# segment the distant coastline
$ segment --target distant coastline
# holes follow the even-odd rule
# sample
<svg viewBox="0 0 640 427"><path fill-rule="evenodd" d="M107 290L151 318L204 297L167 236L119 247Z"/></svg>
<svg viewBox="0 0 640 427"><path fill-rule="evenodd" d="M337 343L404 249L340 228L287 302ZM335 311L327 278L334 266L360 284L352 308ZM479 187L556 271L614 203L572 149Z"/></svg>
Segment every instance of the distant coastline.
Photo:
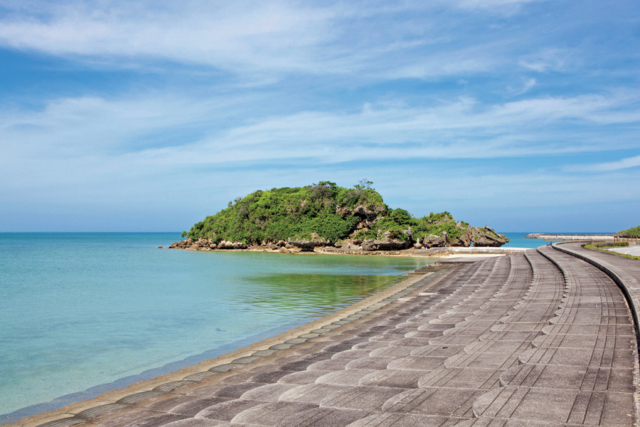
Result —
<svg viewBox="0 0 640 427"><path fill-rule="evenodd" d="M594 233L586 234L574 233L558 234L536 233L531 233L524 238L529 239L539 239L547 241L582 241L586 240L605 241L614 239L614 234L602 234Z"/></svg>

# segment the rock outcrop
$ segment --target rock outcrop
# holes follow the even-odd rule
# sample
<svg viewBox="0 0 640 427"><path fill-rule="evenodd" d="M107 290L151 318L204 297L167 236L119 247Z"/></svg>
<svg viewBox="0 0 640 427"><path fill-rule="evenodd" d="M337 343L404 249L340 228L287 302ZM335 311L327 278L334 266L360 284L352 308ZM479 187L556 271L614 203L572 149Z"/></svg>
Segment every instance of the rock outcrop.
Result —
<svg viewBox="0 0 640 427"><path fill-rule="evenodd" d="M378 251L399 250L406 249L411 247L411 241L404 241L397 239L393 239L386 238L379 240L365 240L362 244L362 251Z"/></svg>
<svg viewBox="0 0 640 427"><path fill-rule="evenodd" d="M447 236L447 246L454 247L467 247L471 246L472 240L470 231L467 231L455 237Z"/></svg>
<svg viewBox="0 0 640 427"><path fill-rule="evenodd" d="M498 234L492 229L486 226L484 228L474 227L471 228L470 232L474 247L499 247L509 242L509 240L506 236Z"/></svg>
<svg viewBox="0 0 640 427"><path fill-rule="evenodd" d="M509 242L508 238L495 232L494 230L488 227L481 228L477 227L466 228L467 227L458 227L466 230L457 236L453 237L445 232L440 236L432 234L424 238L422 244L429 248L438 247L470 247L473 242L473 247L499 247Z"/></svg>
<svg viewBox="0 0 640 427"><path fill-rule="evenodd" d="M385 210L385 206L377 206L372 209L363 205L359 205L353 209L346 207L342 207L338 206L336 209L336 213L344 217L347 216L358 216L363 219L370 221L374 221L380 213L381 213Z"/></svg>
<svg viewBox="0 0 640 427"><path fill-rule="evenodd" d="M365 240L362 244L362 250L365 251L374 251L378 249L378 246L376 245L374 240Z"/></svg>
<svg viewBox="0 0 640 427"><path fill-rule="evenodd" d="M372 208L359 205L354 208L342 207L340 206L336 207L336 213L343 217L356 216L360 218L360 222L356 225L355 230L369 230L378 219L380 214L385 210L385 206L376 206Z"/></svg>
<svg viewBox="0 0 640 427"><path fill-rule="evenodd" d="M248 249L248 244L241 242L232 242L223 240L218 243L217 244L210 240L204 239L198 239L196 242L191 239L187 239L179 242L175 242L170 245L167 249L181 249L202 250L225 249Z"/></svg>
<svg viewBox="0 0 640 427"><path fill-rule="evenodd" d="M192 245L192 241L191 239L187 239L179 242L174 242L167 248L170 249L185 249L191 246Z"/></svg>
<svg viewBox="0 0 640 427"><path fill-rule="evenodd" d="M363 241L358 239L350 240L351 244L355 246L361 245L363 251L390 251L407 249L413 247L417 249L425 246L429 248L444 247L469 247L472 243L476 247L499 247L509 242L507 237L486 226L482 228L478 227L467 228L459 224L457 228L465 229L454 238L444 230L441 236L430 234L424 237L421 243L420 242L413 244L413 235L410 227L400 233L387 231L379 234L379 239L367 239ZM332 245L330 241L321 237L316 233L311 233L310 239L290 238L286 241L280 240L276 242L262 243L266 248L274 250L282 250L312 251L318 247L323 247ZM247 249L248 245L244 242L223 240L217 243L209 239L202 239L195 240L189 239L173 243L167 248L172 249L215 250ZM336 242L333 246L339 247L344 246ZM403 235L407 236L402 239L396 237Z"/></svg>
<svg viewBox="0 0 640 427"><path fill-rule="evenodd" d="M423 245L424 245L428 248L438 247L442 247L447 246L446 243L446 231L443 236L439 236L432 234L431 234L423 239Z"/></svg>
<svg viewBox="0 0 640 427"><path fill-rule="evenodd" d="M298 248L302 251L313 251L317 247L322 247L327 246L331 244L327 239L322 238L316 233L311 233L311 238L309 239L289 238L287 242L290 246Z"/></svg>

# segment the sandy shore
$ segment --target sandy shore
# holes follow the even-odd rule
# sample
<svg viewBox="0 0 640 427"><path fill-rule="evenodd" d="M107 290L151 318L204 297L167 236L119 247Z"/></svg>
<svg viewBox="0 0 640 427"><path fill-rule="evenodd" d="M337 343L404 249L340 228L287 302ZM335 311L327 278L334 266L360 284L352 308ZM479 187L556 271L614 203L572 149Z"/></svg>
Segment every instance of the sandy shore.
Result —
<svg viewBox="0 0 640 427"><path fill-rule="evenodd" d="M446 247L426 249L411 249L392 251L363 251L359 248L353 249L332 248L328 247L322 248L317 248L313 251L296 251L258 247L252 247L248 249L202 249L198 250L188 248L183 250L214 252L246 252L297 255L343 255L366 256L400 257L419 258L431 258L439 260L457 259L462 257L470 259L479 259L490 257L499 256L522 252L532 248L496 247L483 247L479 248L469 247Z"/></svg>
<svg viewBox="0 0 640 427"><path fill-rule="evenodd" d="M271 347L280 345L284 348L277 353L284 355L288 353L285 342L298 339L314 330L326 327L332 323L363 310L376 310L384 305L381 301L400 292L406 290L420 280L437 272L436 276L442 274L438 271L449 268L445 266L425 266L408 275L408 278L397 284L363 300L307 324L237 350L167 374L161 375L153 379L139 382L122 389L110 391L94 398L70 404L59 409L30 416L17 422L10 426L33 427L49 422L73 416L83 411L100 406L113 404L119 400L131 395L150 391L169 383L196 381L211 375L209 369L225 366L238 359L250 357L257 352L269 352ZM215 377L221 380L227 376L223 374ZM295 352L295 347L289 352Z"/></svg>

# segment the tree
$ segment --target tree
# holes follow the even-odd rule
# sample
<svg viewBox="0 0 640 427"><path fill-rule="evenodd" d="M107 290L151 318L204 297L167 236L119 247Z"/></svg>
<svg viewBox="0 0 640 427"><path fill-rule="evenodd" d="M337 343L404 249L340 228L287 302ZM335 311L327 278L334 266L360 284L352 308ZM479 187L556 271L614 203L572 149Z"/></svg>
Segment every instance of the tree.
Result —
<svg viewBox="0 0 640 427"><path fill-rule="evenodd" d="M334 196L337 192L337 184L333 182L329 181L321 181L317 184L312 184L310 193L312 198L317 199L329 198Z"/></svg>
<svg viewBox="0 0 640 427"><path fill-rule="evenodd" d="M354 185L354 188L357 190L361 191L366 189L367 190L372 189L373 182L366 179L361 179L358 184Z"/></svg>

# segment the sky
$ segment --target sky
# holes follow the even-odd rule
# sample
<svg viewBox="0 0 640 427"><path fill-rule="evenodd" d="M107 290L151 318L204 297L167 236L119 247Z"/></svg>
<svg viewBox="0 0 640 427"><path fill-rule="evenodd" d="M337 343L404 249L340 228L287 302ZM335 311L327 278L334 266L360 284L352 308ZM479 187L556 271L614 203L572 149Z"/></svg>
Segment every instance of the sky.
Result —
<svg viewBox="0 0 640 427"><path fill-rule="evenodd" d="M0 0L0 231L181 231L226 207L229 201L259 189L302 186L329 180L347 188L367 178L392 208L403 207L417 217L445 210L475 226L488 225L502 232L613 232L640 224L640 3L636 1L554 0L243 1Z"/></svg>

